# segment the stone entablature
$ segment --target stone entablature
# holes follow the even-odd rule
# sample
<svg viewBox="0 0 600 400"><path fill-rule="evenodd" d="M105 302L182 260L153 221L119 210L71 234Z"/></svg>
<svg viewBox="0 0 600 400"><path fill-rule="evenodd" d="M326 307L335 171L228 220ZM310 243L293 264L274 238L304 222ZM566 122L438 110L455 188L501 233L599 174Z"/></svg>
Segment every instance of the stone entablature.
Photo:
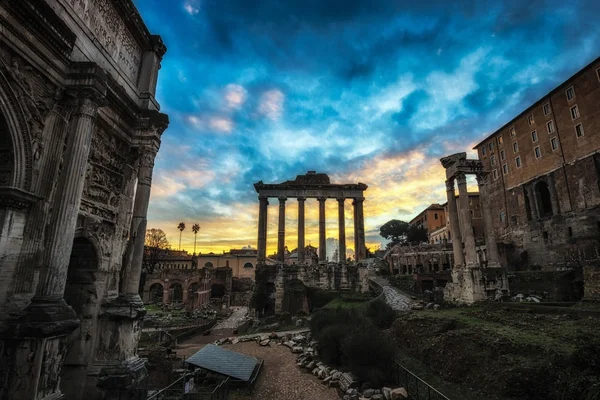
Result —
<svg viewBox="0 0 600 400"><path fill-rule="evenodd" d="M288 198L296 198L298 202L298 263L305 263L305 199L310 198L317 198L319 202L319 262L326 263L325 201L329 198L335 198L338 202L339 238L339 254L346 254L344 203L346 199L353 199L354 213L354 220L355 256L357 262L366 258L363 205L364 201L364 191L369 187L363 183L353 184L331 184L329 178L326 174L310 171L305 175L298 175L294 181L289 181L279 184L265 184L261 181L253 185L259 196L258 247L258 263L264 263L266 259L267 215L268 199L273 197L279 199L279 215L277 260L281 263L285 262L285 203Z"/></svg>

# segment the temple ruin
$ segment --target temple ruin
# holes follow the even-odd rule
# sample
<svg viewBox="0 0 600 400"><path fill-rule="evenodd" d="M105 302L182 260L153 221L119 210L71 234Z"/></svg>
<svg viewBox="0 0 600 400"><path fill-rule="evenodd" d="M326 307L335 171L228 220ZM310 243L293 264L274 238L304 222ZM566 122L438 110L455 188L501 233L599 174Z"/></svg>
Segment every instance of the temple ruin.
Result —
<svg viewBox="0 0 600 400"><path fill-rule="evenodd" d="M332 184L327 174L308 171L307 175L298 175L295 180L277 184L266 184L261 181L254 185L259 198L258 241L258 253L256 277L256 289L269 299L262 308L268 313L288 312L294 314L300 311L308 312L308 306L306 302L306 287L326 289L367 291L368 287L366 269L361 266L361 261L366 258L363 203L364 193L368 186L362 183L354 184ZM325 202L329 198L337 199L338 203L339 254L346 254L346 246L344 203L346 199L353 199L355 262L350 264L343 258L340 263L328 262L326 258ZM319 203L319 245L318 250L319 264L313 266L311 261L306 259L305 248L305 202L306 198L316 198ZM285 205L288 198L295 198L298 202L298 238L297 261L292 266L285 263ZM275 264L267 265L266 249L267 237L267 211L270 198L277 198L279 202L277 259Z"/></svg>
<svg viewBox="0 0 600 400"><path fill-rule="evenodd" d="M451 301L469 304L492 297L498 292L503 293L508 292L508 282L505 269L500 266L495 234L493 229L491 211L488 200L487 185L488 174L484 172L482 164L480 160L466 158L466 153L457 153L440 160L446 171L446 186L448 205L448 216L451 231L454 263L451 273L452 281L446 284L444 299ZM472 217L469 201L466 176L470 174L476 176L478 182L483 219L484 234L486 246L485 265L478 256L473 230ZM457 204L455 192L455 182L457 183L459 195Z"/></svg>
<svg viewBox="0 0 600 400"><path fill-rule="evenodd" d="M143 389L146 376L145 362L136 353L145 308L138 293L146 227L146 219L154 163L168 119L154 97L158 73L166 48L159 36L150 34L131 0L6 0L0 3L0 207L0 398L13 400L129 398Z"/></svg>

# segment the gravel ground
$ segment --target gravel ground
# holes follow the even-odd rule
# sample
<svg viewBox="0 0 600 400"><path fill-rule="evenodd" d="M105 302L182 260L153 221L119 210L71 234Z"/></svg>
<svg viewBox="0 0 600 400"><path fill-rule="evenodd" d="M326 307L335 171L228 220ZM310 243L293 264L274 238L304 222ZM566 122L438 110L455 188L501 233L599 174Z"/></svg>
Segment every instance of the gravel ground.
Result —
<svg viewBox="0 0 600 400"><path fill-rule="evenodd" d="M232 307L233 313L225 320L216 325L213 329L214 330L230 329L234 329L238 327L245 319L248 313L248 307Z"/></svg>

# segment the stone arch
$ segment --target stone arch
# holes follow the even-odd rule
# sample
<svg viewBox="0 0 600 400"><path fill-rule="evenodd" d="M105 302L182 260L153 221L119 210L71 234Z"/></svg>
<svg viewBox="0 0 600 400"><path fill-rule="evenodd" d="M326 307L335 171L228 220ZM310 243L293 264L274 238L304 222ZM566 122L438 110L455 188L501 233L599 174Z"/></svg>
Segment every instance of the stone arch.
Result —
<svg viewBox="0 0 600 400"><path fill-rule="evenodd" d="M254 267L252 263L248 262L246 262L243 267L246 268L252 268Z"/></svg>
<svg viewBox="0 0 600 400"><path fill-rule="evenodd" d="M178 282L175 282L170 285L170 297L171 303L179 303L183 302L183 288L182 284Z"/></svg>
<svg viewBox="0 0 600 400"><path fill-rule="evenodd" d="M164 288L162 284L158 282L155 282L150 285L148 293L148 302L153 303L161 303L163 302L163 298Z"/></svg>
<svg viewBox="0 0 600 400"><path fill-rule="evenodd" d="M214 267L212 263L213 262L206 262L204 265L205 268L212 268Z"/></svg>
<svg viewBox="0 0 600 400"><path fill-rule="evenodd" d="M544 181L539 181L534 186L536 197L538 201L538 206L540 217L552 216L553 212L551 196L548 184Z"/></svg>
<svg viewBox="0 0 600 400"><path fill-rule="evenodd" d="M304 312L308 313L308 302L305 285L300 279L292 279L286 283L284 288L283 305L282 310L289 312L292 316L300 312Z"/></svg>
<svg viewBox="0 0 600 400"><path fill-rule="evenodd" d="M74 310L80 321L80 326L70 334L68 342L64 365L61 371L61 382L69 382L70 386L74 382L85 382L85 367L90 362L89 358L93 353L94 340L90 340L90 335L94 330L94 320L95 310L98 304L97 275L100 263L97 248L89 238L77 235L74 240L70 258L64 294L64 299Z"/></svg>
<svg viewBox="0 0 600 400"><path fill-rule="evenodd" d="M220 298L226 295L226 289L224 284L219 283L215 283L211 285L211 298Z"/></svg>
<svg viewBox="0 0 600 400"><path fill-rule="evenodd" d="M9 139L12 149L12 161L13 167L10 175L10 179L7 185L0 184L0 186L9 186L16 187L30 193L31 189L33 162L31 136L25 115L17 96L11 87L2 69L0 67L0 119L4 120L6 131L4 132L0 131L0 135L5 136L5 142Z"/></svg>

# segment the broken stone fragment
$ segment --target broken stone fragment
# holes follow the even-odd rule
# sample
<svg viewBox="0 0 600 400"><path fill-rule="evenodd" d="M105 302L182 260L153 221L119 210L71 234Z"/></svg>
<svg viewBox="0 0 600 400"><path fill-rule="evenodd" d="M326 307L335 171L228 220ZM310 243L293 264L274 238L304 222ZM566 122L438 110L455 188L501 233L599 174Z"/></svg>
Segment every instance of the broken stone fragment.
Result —
<svg viewBox="0 0 600 400"><path fill-rule="evenodd" d="M260 346L268 346L270 342L270 339L267 339L260 341Z"/></svg>
<svg viewBox="0 0 600 400"><path fill-rule="evenodd" d="M292 353L302 353L303 351L302 347L298 346L294 347L292 347Z"/></svg>
<svg viewBox="0 0 600 400"><path fill-rule="evenodd" d="M391 400L400 400L409 398L408 394L405 388L401 387L402 388L398 388L391 390Z"/></svg>

